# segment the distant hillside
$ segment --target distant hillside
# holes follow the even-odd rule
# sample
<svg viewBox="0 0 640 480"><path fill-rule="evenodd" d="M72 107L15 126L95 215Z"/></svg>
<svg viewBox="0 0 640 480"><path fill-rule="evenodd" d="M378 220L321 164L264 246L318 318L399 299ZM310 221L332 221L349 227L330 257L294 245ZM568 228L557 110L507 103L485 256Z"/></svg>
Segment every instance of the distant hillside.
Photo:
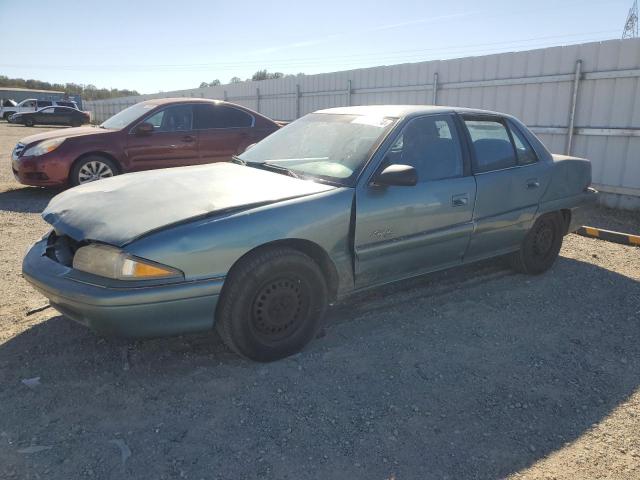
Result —
<svg viewBox="0 0 640 480"><path fill-rule="evenodd" d="M10 78L0 74L0 87L9 87L36 89L63 91L70 95L81 95L84 100L94 100L128 96L139 95L138 91L123 89L109 89L103 88L99 89L93 85L81 85L73 83L60 84L31 79L14 78Z"/></svg>

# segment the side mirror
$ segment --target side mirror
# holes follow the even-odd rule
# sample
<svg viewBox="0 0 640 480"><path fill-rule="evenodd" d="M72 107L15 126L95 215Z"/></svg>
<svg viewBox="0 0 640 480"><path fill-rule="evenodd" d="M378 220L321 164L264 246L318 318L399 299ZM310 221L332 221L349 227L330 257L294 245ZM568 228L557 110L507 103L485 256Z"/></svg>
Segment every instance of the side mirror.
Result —
<svg viewBox="0 0 640 480"><path fill-rule="evenodd" d="M417 170L413 166L398 164L393 164L388 166L375 176L372 185L377 186L416 186L418 179Z"/></svg>
<svg viewBox="0 0 640 480"><path fill-rule="evenodd" d="M142 136L151 134L154 130L154 126L151 123L145 122L142 123L136 126L135 131L136 135L138 135Z"/></svg>

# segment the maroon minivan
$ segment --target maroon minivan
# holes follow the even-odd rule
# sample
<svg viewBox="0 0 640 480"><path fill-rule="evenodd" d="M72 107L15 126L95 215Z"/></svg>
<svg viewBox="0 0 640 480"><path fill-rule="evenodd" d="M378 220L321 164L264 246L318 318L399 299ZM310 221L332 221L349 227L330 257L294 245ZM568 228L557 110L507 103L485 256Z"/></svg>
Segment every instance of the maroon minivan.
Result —
<svg viewBox="0 0 640 480"><path fill-rule="evenodd" d="M230 160L232 156L241 153L250 145L259 141L281 127L278 123L244 107L226 102L206 99L174 99L149 100L131 106L108 119L98 127L85 127L55 130L23 138L15 147L12 154L12 169L17 180L25 185L46 186L72 186L128 172L190 165Z"/></svg>

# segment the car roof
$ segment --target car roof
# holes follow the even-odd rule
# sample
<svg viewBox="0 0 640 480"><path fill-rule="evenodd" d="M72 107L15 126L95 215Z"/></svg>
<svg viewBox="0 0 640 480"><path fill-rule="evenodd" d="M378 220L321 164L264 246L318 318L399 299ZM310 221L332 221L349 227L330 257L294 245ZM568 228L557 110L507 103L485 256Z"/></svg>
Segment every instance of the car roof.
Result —
<svg viewBox="0 0 640 480"><path fill-rule="evenodd" d="M205 103L219 105L226 105L243 111L255 117L261 117L271 122L275 122L263 114L255 111L245 106L221 100L203 98L181 97L175 98L164 98L150 99L139 103L148 105L157 106L172 104L178 105L182 104Z"/></svg>
<svg viewBox="0 0 640 480"><path fill-rule="evenodd" d="M176 104L185 103L196 103L194 102L203 103L228 104L235 106L235 104L231 104L220 100L201 98L182 97L175 98L162 98L152 99L146 100L140 103L155 105L162 105L174 103Z"/></svg>
<svg viewBox="0 0 640 480"><path fill-rule="evenodd" d="M440 113L455 113L504 115L497 112L485 110L448 106L420 105L370 105L368 106L339 107L319 110L314 113L324 113L350 115L366 115L392 117L403 117L427 114Z"/></svg>

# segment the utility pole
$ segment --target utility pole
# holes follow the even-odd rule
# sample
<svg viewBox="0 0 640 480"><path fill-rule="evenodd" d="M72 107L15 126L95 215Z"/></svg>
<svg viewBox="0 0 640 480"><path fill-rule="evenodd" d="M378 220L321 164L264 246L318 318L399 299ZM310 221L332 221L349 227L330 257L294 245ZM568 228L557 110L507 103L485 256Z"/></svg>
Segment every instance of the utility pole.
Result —
<svg viewBox="0 0 640 480"><path fill-rule="evenodd" d="M625 24L622 36L622 39L629 38L638 38L638 1L634 0L633 4L629 11Z"/></svg>

